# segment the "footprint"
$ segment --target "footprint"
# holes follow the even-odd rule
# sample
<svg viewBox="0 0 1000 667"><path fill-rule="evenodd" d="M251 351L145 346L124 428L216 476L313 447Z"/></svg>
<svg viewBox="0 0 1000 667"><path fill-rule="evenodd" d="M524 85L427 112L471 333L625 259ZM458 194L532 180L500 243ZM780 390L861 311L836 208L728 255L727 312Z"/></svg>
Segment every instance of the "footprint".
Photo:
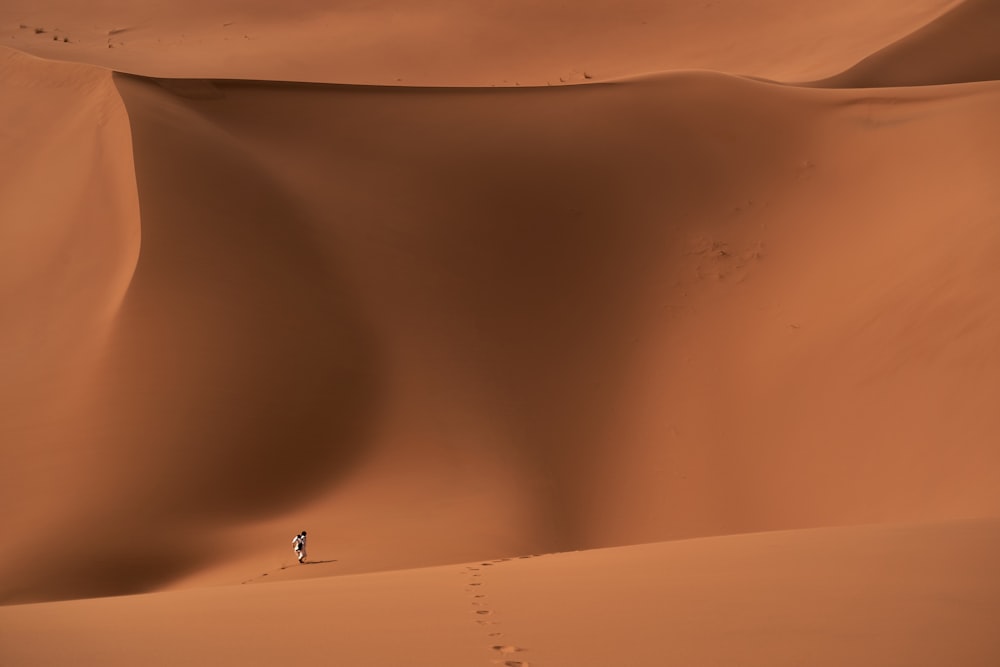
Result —
<svg viewBox="0 0 1000 667"><path fill-rule="evenodd" d="M503 655L507 655L520 652L526 650L519 647L510 645L495 645L490 648L495 651Z"/></svg>
<svg viewBox="0 0 1000 667"><path fill-rule="evenodd" d="M476 614L483 615L491 615L493 612L490 610L478 610L477 609Z"/></svg>

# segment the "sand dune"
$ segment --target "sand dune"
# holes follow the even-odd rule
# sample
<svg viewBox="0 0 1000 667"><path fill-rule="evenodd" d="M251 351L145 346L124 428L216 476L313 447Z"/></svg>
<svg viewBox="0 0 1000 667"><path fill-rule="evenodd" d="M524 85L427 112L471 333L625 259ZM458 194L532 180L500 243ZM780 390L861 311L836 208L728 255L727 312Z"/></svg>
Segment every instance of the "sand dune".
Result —
<svg viewBox="0 0 1000 667"><path fill-rule="evenodd" d="M500 4L483 0L459 3L444 0L416 3L385 0L323 2L299 0L277 4L263 0L215 0L185 4L183 11L168 3L113 0L82 4L68 0L7 0L0 12L0 43L48 58L89 63L140 75L183 78L228 78L414 86L527 86L572 84L668 70L706 69L780 80L805 81L831 76L938 17L955 3L951 0L883 0L875 10L868 1L777 0L689 2L685 0L590 0L580 3L509 0Z"/></svg>
<svg viewBox="0 0 1000 667"><path fill-rule="evenodd" d="M77 554L69 579L88 582L73 595L143 590L213 559L198 547L219 529L265 519L331 493L351 508L338 482L368 455L436 481L416 496L465 504L464 470L505 480L475 497L482 515L507 505L493 534L466 540L459 526L431 549L399 552L383 542L369 548L393 554L382 566L407 567L494 553L565 550L699 535L862 522L990 515L996 507L994 373L969 373L996 366L997 309L991 286L996 136L956 137L947 130L994 116L1000 101L993 86L970 87L961 94L927 91L867 96L781 87L713 74L690 73L611 85L518 91L403 89L115 78L130 118L143 230L142 253L110 338L114 352L90 379L98 397L82 439L103 466L101 485L117 490L69 512L61 532ZM378 522L403 529L428 511L420 504L377 508ZM386 494L400 473L381 473L376 462L356 492ZM105 544L124 530L146 546L109 557ZM353 541L334 521L306 511L300 520ZM148 563L131 578L80 575L119 569L139 558ZM65 585L43 565L26 567L56 590ZM436 509L470 527L469 507ZM381 561L359 553L356 568Z"/></svg>
<svg viewBox="0 0 1000 667"><path fill-rule="evenodd" d="M997 521L907 526L871 526L722 537L508 560L495 559L426 569L232 587L214 587L145 595L0 608L0 636L11 664L117 663L270 665L287 660L290 652L303 661L326 663L349 659L356 665L551 665L664 664L776 666L793 665L903 665L932 667L944 663L986 667L995 664L998 647L993 620L1000 611L1000 592L994 572L1000 546Z"/></svg>
<svg viewBox="0 0 1000 667"><path fill-rule="evenodd" d="M87 409L90 378L109 348L110 327L129 283L139 253L140 225L127 116L108 73L81 66L48 63L4 50L0 58L0 76L3 82L0 111L3 116L5 158L0 179L0 248L4 254L0 269L0 357L5 381L0 391L0 438L4 444L4 462L0 477L4 553L23 552L23 538L67 513L77 498L103 494L100 486L91 483L103 466L78 440L95 423ZM17 581L5 576L4 589Z"/></svg>
<svg viewBox="0 0 1000 667"><path fill-rule="evenodd" d="M989 0L965 0L939 18L918 30L874 53L847 70L821 83L830 86L860 88L895 86L922 86L996 80L1000 78L1000 45L996 39L997 27L1000 23L1000 6Z"/></svg>
<svg viewBox="0 0 1000 667"><path fill-rule="evenodd" d="M681 664L943 664L992 664L1000 653L986 623L1000 603L991 571L1000 508L998 267L1000 100L991 35L1000 18L989 2L860 3L636 3L565 8L526 2L505 8L428 6L203 3L187 12L109 1L94 8L14 2L1 15L0 79L5 161L0 170L0 359L2 363L0 525L0 663L149 662L153 628L176 627L175 641L156 650L163 665L186 661L211 630L206 664L241 635L239 662L264 665L339 619L335 644L351 664L663 664L667 643ZM484 567L506 612L504 638L483 646L499 608L469 609ZM289 538L308 527L314 565L294 565ZM112 650L106 624L130 624L134 641ZM291 597L306 597L304 625L290 626ZM234 26L254 35L252 47L229 39ZM387 643L385 617L408 629ZM315 642L309 657L323 661L328 644ZM59 635L59 643L7 639Z"/></svg>

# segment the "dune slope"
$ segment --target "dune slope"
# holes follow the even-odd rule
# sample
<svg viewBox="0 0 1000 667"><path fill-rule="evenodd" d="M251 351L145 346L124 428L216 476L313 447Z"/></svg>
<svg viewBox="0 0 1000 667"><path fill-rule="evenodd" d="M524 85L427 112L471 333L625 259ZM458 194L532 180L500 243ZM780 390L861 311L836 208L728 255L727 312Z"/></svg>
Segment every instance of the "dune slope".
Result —
<svg viewBox="0 0 1000 667"><path fill-rule="evenodd" d="M882 0L876 9L868 1L778 0L690 2L686 0L590 0L574 3L509 0L500 4L489 0L404 2L397 0L360 0L329 2L298 0L277 4L263 0L212 0L176 6L148 0L105 0L83 4L70 0L7 0L0 9L0 43L48 58L90 63L133 74L163 77L256 79L407 86L479 86L558 85L610 79L666 70L706 69L787 81L814 80L834 74L931 21L954 4L951 0Z"/></svg>
<svg viewBox="0 0 1000 667"><path fill-rule="evenodd" d="M0 51L0 101L5 158L0 169L0 371L5 379L0 390L0 439L3 443L4 465L0 467L0 527L4 559L30 557L29 539L80 499L107 492L98 481L102 464L82 441L95 422L90 412L90 378L110 348L110 331L136 265L140 242L140 225L128 119L109 73L78 65L48 63L4 49ZM4 588L15 585L15 578L4 575Z"/></svg>
<svg viewBox="0 0 1000 667"><path fill-rule="evenodd" d="M110 0L92 5L11 0L0 12L0 71L0 354L0 606L0 663L9 664L237 662L272 665L298 646L305 660L357 664L629 664L994 665L1000 656L992 625L1000 602L995 566L1000 512L1000 345L1000 189L1000 92L996 2L861 2L589 2L572 9L553 3L316 3L206 2L191 7ZM308 527L314 565L292 565L289 536Z"/></svg>
<svg viewBox="0 0 1000 667"><path fill-rule="evenodd" d="M749 666L836 665L933 667L944 663L980 667L994 665L1000 653L993 620L1000 611L1000 585L993 574L1000 551L1000 526L995 520L946 524L853 527L732 536L515 559L496 559L427 569L233 587L213 587L165 593L0 608L0 655L7 664L218 664L271 665L289 658L322 663L348 660L355 665L578 665L582 666L683 664L698 667L739 664Z"/></svg>
<svg viewBox="0 0 1000 667"><path fill-rule="evenodd" d="M1000 42L996 39L1000 26L1000 6L990 0L965 0L925 26L868 56L843 72L820 82L819 85L850 88L864 88L894 86L925 86L1000 79Z"/></svg>
<svg viewBox="0 0 1000 667"><path fill-rule="evenodd" d="M89 378L96 398L72 446L94 453L104 494L47 516L77 555L61 577L25 561L18 600L144 591L219 559L200 547L221 529L240 526L262 560L276 558L266 522L286 514L358 548L349 568L410 567L501 553L556 551L700 535L850 523L995 515L1000 498L992 436L999 427L990 399L997 389L995 268L998 134L980 130L1000 105L996 86L864 93L797 89L693 72L603 86L505 91L312 86L253 82L114 78L129 115L143 234L142 253L109 339L109 354ZM123 531L136 539L127 550L108 547ZM415 546L398 550L401 533Z"/></svg>

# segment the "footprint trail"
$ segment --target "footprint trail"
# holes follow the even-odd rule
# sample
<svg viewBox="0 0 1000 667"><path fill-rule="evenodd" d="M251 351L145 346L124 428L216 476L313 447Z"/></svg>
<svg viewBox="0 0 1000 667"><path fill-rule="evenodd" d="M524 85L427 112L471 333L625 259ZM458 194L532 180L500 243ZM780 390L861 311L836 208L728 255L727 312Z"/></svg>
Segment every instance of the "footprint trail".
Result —
<svg viewBox="0 0 1000 667"><path fill-rule="evenodd" d="M466 578L465 590L469 595L473 620L485 630L489 641L489 649L493 657L492 664L507 667L530 667L534 664L514 657L527 652L525 648L509 643L498 643L504 636L500 621L496 619L498 615L489 600L488 589L488 568L510 560L508 557L465 567L461 572Z"/></svg>

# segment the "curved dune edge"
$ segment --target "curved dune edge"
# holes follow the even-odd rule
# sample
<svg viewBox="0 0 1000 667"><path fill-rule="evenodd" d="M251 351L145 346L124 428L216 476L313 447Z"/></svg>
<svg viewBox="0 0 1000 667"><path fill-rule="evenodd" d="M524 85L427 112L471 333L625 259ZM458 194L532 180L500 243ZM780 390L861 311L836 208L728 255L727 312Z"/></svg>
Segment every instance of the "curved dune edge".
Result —
<svg viewBox="0 0 1000 667"><path fill-rule="evenodd" d="M41 58L0 45L0 76L9 93L8 122L22 125L22 134L9 149L27 154L33 162L17 165L16 174L9 166L2 195L7 219L32 217L53 227L53 236L63 232L82 234L84 215L99 210L102 227L88 226L87 233L114 236L113 240L95 241L95 247L82 247L80 253L97 251L107 253L101 262L110 264L107 303L93 310L106 320L112 319L127 290L141 248L141 229L132 160L132 147L127 113L112 83L113 72L99 67ZM92 175L77 166L88 159L102 178L96 183L85 182ZM45 183L32 183L30 177L52 165L51 176ZM73 136L75 130L89 134L79 139ZM19 262L28 263L29 258L21 257Z"/></svg>
<svg viewBox="0 0 1000 667"><path fill-rule="evenodd" d="M5 380L0 390L0 434L5 462L0 477L1 529L10 535L30 535L64 514L81 499L105 492L83 471L98 471L80 438L92 426L93 382L107 354L113 353L112 333L138 261L141 233L128 118L109 72L82 65L52 63L0 47L0 117L5 128L0 183L0 363ZM21 540L4 540L1 550L4 567L24 556Z"/></svg>
<svg viewBox="0 0 1000 667"><path fill-rule="evenodd" d="M227 663L271 665L286 659L290 649L300 661L323 663L436 665L483 664L492 659L518 665L658 665L674 661L692 666L728 664L776 667L797 665L878 667L889 663L933 667L945 659L964 666L994 665L999 655L992 621L1000 611L1000 585L994 571L1000 552L1000 522L994 520L938 524L864 526L731 536L523 558L485 560L426 569L153 594L0 608L0 655L7 664L152 664Z"/></svg>
<svg viewBox="0 0 1000 667"><path fill-rule="evenodd" d="M942 85L1000 79L1000 40L996 39L1000 31L1000 5L990 0L965 0L952 9L922 28L874 53L842 73L814 83L822 87L857 88Z"/></svg>

